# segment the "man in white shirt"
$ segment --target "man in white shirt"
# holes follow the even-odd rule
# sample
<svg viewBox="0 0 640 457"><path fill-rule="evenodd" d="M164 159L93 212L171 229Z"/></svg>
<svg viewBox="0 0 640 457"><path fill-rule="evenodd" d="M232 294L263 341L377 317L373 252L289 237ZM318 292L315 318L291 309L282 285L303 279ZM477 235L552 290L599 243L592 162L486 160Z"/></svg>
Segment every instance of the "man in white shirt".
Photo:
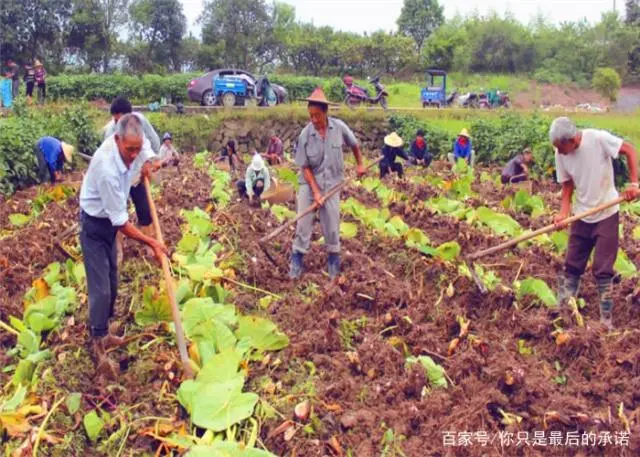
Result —
<svg viewBox="0 0 640 457"><path fill-rule="evenodd" d="M631 201L639 197L637 155L635 148L623 140L603 130L586 129L578 130L573 122L567 117L561 117L554 120L550 128L550 139L556 149L555 159L557 179L562 185L562 200L560 213L554 218L558 227L562 227L561 221L570 216L572 195L576 193L574 213L581 213L617 198L612 161L622 155L627 158L631 182L623 192L627 200ZM619 242L619 207L616 206L585 218L572 224L564 268L564 275L560 277L558 299L560 305L571 296L576 296L580 285L580 280L592 251L594 255L592 270L597 283L600 296L600 320L609 329L613 329L613 316L612 283Z"/></svg>
<svg viewBox="0 0 640 457"><path fill-rule="evenodd" d="M144 135L141 121L134 115L125 115L119 120L114 134L103 143L93 156L83 181L80 193L81 224L80 239L88 285L90 329L97 361L98 372L113 378L118 374L117 366L107 358L106 350L124 344L124 339L109 334L109 319L113 316L118 284L118 274L116 254L116 234L119 233L148 245L159 260L168 252L162 243L138 230L128 219L127 202L133 178L138 172L147 177L151 172L151 165L147 162L148 156L141 154Z"/></svg>
<svg viewBox="0 0 640 457"><path fill-rule="evenodd" d="M143 114L132 111L132 104L125 98L119 97L113 100L110 110L112 118L103 130L105 141L115 133L118 121L124 115L132 113L140 120L143 132L143 146L141 154L149 156L144 160L149 160L159 153L161 145L160 140L152 125L148 121ZM150 208L145 189L144 184L140 178L140 172L134 174L130 194L132 201L133 201L140 230L147 236L153 236L153 231ZM118 236L117 243L118 264L123 260L123 240L122 236ZM161 165L160 161L156 161L153 171L157 171Z"/></svg>

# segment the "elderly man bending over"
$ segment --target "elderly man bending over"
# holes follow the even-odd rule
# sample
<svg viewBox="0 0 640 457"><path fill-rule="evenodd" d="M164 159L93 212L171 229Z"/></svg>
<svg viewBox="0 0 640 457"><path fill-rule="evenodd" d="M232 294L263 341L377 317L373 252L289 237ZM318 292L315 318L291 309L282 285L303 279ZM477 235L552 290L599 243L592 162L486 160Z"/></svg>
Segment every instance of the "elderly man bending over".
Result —
<svg viewBox="0 0 640 457"><path fill-rule="evenodd" d="M83 181L80 193L80 239L88 285L89 317L91 334L98 372L113 379L118 373L117 365L109 360L106 353L108 349L124 344L123 338L109 334L109 319L113 316L118 286L118 274L115 239L118 232L128 237L146 244L151 248L158 259L167 253L167 249L162 243L140 231L128 220L127 201L134 176L139 173L148 178L151 172L151 163L144 163L145 156L140 155L144 137L142 121L132 113L121 117L117 123L114 135L106 139L93 156Z"/></svg>

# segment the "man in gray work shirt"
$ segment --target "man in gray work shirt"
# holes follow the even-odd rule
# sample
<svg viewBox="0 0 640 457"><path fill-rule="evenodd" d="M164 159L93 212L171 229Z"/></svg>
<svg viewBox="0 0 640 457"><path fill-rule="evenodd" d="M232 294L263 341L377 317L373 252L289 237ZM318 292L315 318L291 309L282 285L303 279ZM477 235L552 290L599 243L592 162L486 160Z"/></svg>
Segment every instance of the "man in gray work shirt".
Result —
<svg viewBox="0 0 640 457"><path fill-rule="evenodd" d="M360 177L366 173L362 161L362 155L355 135L344 122L327 116L329 102L328 102L321 88L317 88L306 100L311 121L302 131L299 137L295 160L296 165L300 167L299 181L300 185L297 197L297 212L302 213L315 203L319 208L320 221L328 256L328 270L330 278L335 278L340 272L340 235L339 231L340 219L339 209L340 201L339 193L325 200L324 195L333 187L343 181L344 169L343 146L348 145L352 150L357 162L357 172ZM290 278L297 279L301 276L303 269L303 256L309 249L313 226L314 212L298 221L294 240L290 271Z"/></svg>

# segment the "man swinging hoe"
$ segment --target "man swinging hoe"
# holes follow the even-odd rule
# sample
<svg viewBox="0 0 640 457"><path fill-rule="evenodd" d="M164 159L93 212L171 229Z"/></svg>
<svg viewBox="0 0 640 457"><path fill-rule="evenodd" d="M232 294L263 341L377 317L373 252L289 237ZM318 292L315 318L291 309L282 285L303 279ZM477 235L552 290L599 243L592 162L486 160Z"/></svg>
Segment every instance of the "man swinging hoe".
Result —
<svg viewBox="0 0 640 457"><path fill-rule="evenodd" d="M357 174L362 177L366 172L362 159L362 154L356 138L351 129L342 121L328 116L329 103L321 88L316 88L306 101L311 122L303 129L299 137L295 160L296 165L300 168L299 181L300 185L297 197L297 210L299 215L315 203L319 206L319 216L328 256L328 271L330 278L335 278L340 272L340 197L338 192L325 200L324 196L330 189L344 180L344 167L343 148L345 144L352 149L357 163ZM310 246L314 216L313 212L298 220L293 246L290 270L290 278L297 279L303 274L303 258Z"/></svg>

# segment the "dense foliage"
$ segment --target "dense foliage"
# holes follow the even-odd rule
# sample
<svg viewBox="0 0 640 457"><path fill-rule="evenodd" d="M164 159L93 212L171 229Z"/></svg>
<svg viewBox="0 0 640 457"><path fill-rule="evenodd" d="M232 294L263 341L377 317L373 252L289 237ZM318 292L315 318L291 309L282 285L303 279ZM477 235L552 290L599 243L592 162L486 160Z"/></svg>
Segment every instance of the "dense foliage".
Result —
<svg viewBox="0 0 640 457"><path fill-rule="evenodd" d="M72 108L68 108L61 112L54 112L50 110L35 110L19 108L19 115L8 117L0 120L0 194L12 194L16 189L38 182L37 173L37 162L34 152L34 147L38 139L44 136L55 136L76 146L77 151L92 154L99 142L99 136L85 106L80 105Z"/></svg>

